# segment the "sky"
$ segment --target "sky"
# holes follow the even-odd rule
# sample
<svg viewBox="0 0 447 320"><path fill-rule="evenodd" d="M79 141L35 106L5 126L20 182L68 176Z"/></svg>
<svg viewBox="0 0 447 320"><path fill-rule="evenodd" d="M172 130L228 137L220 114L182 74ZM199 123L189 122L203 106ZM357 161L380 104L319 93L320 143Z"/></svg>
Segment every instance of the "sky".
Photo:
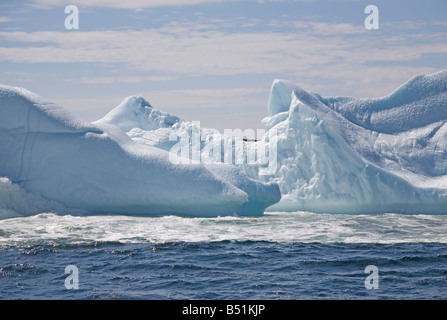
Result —
<svg viewBox="0 0 447 320"><path fill-rule="evenodd" d="M325 0L108 0L32 0L22 1L0 0L0 84L23 87L67 109L85 121L96 121L118 105L126 96L141 95L154 107L191 121L200 121L201 126L220 130L231 129L265 128L261 120L268 115L267 108L270 89L275 78L288 80L306 90L328 96L380 97L389 94L414 75L428 74L447 69L447 0L441 0ZM75 5L79 11L79 29L67 29L65 21L72 12L65 13L66 5ZM372 12L364 13L367 5L375 5L378 10L378 29L367 29L364 24Z"/></svg>

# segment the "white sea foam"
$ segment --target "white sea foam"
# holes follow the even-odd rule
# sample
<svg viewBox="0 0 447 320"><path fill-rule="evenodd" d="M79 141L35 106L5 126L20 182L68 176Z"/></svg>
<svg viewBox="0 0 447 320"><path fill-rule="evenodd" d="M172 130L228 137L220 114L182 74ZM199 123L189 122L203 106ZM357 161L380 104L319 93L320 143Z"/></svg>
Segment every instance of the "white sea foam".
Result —
<svg viewBox="0 0 447 320"><path fill-rule="evenodd" d="M175 216L153 217L103 216L75 216L44 213L33 216L3 220L0 225L0 247L47 244L52 245L77 245L113 242L130 243L208 242L221 241L265 241L283 243L379 243L385 244L426 242L447 243L447 216L387 214L366 215L320 214L305 212L282 213L277 212L258 217L187 218Z"/></svg>

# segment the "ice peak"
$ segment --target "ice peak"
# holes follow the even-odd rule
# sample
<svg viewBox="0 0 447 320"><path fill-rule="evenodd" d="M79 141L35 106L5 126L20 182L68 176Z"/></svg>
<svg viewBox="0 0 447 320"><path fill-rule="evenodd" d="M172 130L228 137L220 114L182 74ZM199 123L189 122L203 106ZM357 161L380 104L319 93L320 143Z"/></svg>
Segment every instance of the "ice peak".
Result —
<svg viewBox="0 0 447 320"><path fill-rule="evenodd" d="M104 124L112 124L117 125L124 131L128 131L133 128L140 128L146 130L154 130L161 128L170 127L180 120L180 118L154 108L150 104L147 100L140 96L129 96L123 100L120 104L101 119L94 122L97 124L103 123Z"/></svg>
<svg viewBox="0 0 447 320"><path fill-rule="evenodd" d="M118 107L122 107L126 109L132 109L136 110L137 109L141 109L152 108L151 104L144 98L142 96L138 96L134 95L135 96L130 96L125 98Z"/></svg>
<svg viewBox="0 0 447 320"><path fill-rule="evenodd" d="M269 115L272 116L279 113L289 110L292 97L292 92L296 89L301 89L295 85L287 80L275 79L272 85L269 98L268 107Z"/></svg>

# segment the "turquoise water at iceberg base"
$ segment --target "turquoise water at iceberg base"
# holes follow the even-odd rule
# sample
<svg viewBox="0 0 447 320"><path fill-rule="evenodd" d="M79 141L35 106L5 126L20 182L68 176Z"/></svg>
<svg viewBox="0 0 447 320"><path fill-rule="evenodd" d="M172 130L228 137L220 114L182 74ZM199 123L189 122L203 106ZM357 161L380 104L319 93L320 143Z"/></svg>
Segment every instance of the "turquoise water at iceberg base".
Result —
<svg viewBox="0 0 447 320"><path fill-rule="evenodd" d="M0 299L251 299L447 299L447 216L387 214L367 215L319 214L305 212L272 212L260 217L187 218L180 217L78 216L43 213L32 216L0 220ZM69 289L74 274L64 272L67 266L76 266L78 289ZM365 268L371 265L377 267L376 273L366 273ZM376 287L368 289L364 281Z"/></svg>

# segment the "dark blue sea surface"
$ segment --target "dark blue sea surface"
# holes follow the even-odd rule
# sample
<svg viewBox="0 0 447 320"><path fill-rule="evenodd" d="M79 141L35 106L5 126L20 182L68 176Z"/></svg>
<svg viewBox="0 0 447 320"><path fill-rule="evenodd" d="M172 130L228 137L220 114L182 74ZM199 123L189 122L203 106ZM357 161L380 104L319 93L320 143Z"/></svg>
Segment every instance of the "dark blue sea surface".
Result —
<svg viewBox="0 0 447 320"><path fill-rule="evenodd" d="M175 216L155 217L61 215L49 213L0 220L0 299L75 299L226 300L363 299L447 299L447 216L386 214L368 215L320 214L305 212L276 212L257 217L188 218Z"/></svg>
<svg viewBox="0 0 447 320"><path fill-rule="evenodd" d="M0 299L211 299L389 299L447 299L447 245L443 243L395 243L391 244L357 243L283 243L264 241L244 241L224 240L212 242L123 243L119 242L45 243L34 242L3 247L0 251ZM65 273L65 267L73 264L78 270L78 289L67 289L65 280L73 274ZM370 274L364 271L369 264L377 267L376 289L366 289L365 282Z"/></svg>

